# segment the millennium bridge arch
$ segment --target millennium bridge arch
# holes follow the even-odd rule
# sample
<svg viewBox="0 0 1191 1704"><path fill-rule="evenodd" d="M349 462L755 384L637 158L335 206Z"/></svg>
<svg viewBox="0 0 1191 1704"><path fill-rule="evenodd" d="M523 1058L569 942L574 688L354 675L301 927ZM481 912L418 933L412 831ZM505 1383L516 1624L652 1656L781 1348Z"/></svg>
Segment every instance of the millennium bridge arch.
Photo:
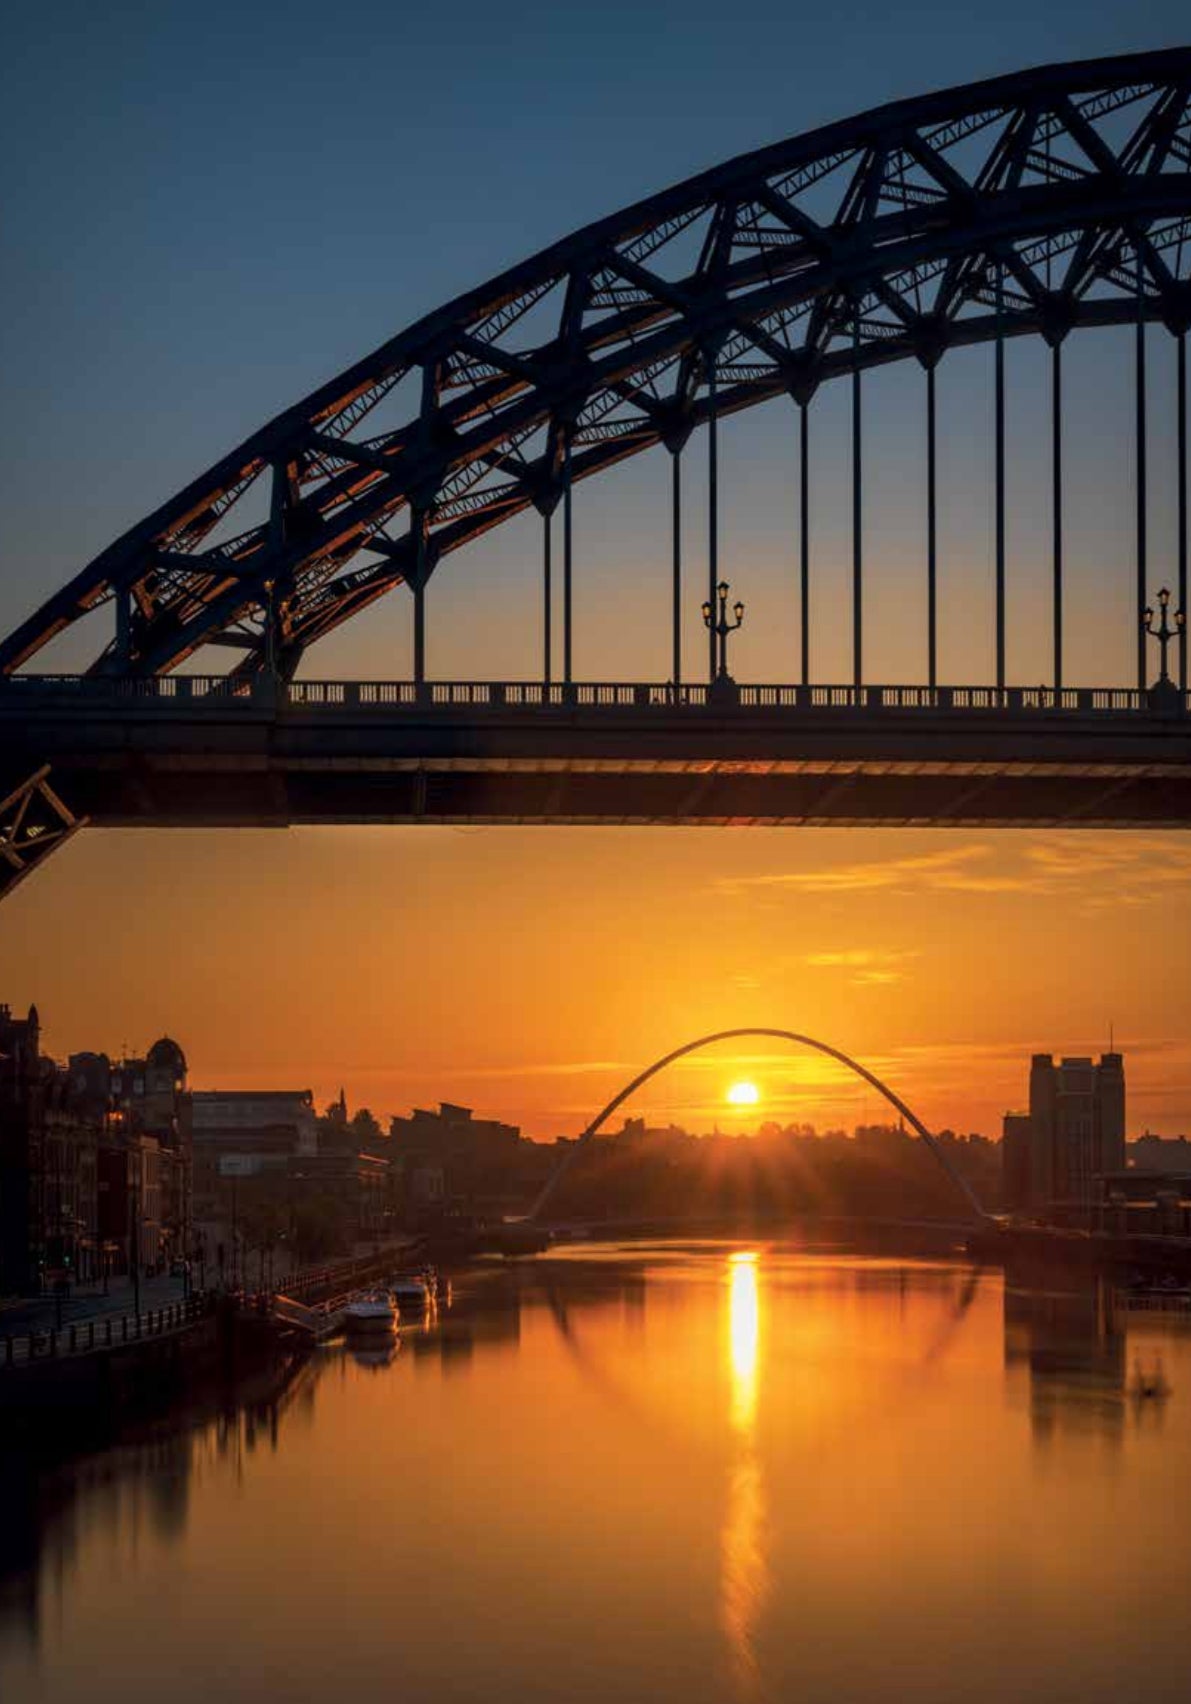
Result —
<svg viewBox="0 0 1191 1704"><path fill-rule="evenodd" d="M1187 632L1187 331L1191 321L1191 47L1035 69L891 104L731 160L581 229L429 314L266 423L110 544L0 642L0 896L81 825L283 825L308 822L550 822L1191 826L1191 736ZM1073 331L1116 326L1134 340L1133 545L1124 562L1130 679L1104 684L1070 679L1070 455L1063 442L1063 352ZM668 458L671 499L669 678L663 682L578 680L574 670L574 489L653 448ZM719 422L777 397L789 400L797 495L786 596L799 633L782 680L738 685L727 672L719 544ZM922 372L925 485L923 669L919 684L888 686L872 680L872 576L865 535L864 375L899 361ZM953 686L940 662L936 370L950 351L979 343L990 349L989 468L994 507L987 679ZM435 681L426 672L426 629L436 575L459 572L469 544L527 513L541 520L540 671L533 680ZM1049 465L1048 679L1016 684L1007 611L1006 344L1032 337L1046 371L1051 421L1039 454ZM819 682L808 465L818 397L834 379L846 383L851 408L849 680ZM311 678L318 641L398 589L410 609L412 680L367 682ZM684 559L682 470L695 450L706 455L706 532L696 587ZM92 616L76 642L104 633L80 674L35 673L48 645ZM1161 418L1145 376L1158 340L1174 351L1176 418ZM1173 551L1155 552L1149 518L1158 465L1176 517ZM681 632L687 600L704 599L707 651L694 660ZM1155 428L1176 444L1173 465L1146 452ZM216 653L224 672L195 674Z"/></svg>
<svg viewBox="0 0 1191 1704"><path fill-rule="evenodd" d="M901 1097L870 1070L847 1053L815 1037L782 1028L749 1026L708 1033L671 1050L633 1077L588 1124L542 1188L528 1216L530 1223L538 1219L586 1145L596 1136L609 1117L643 1085L678 1060L720 1042L743 1039L775 1039L811 1049L838 1062L877 1091L913 1129L926 1145L964 1202L973 1219L982 1223L990 1218L968 1181L964 1179L927 1128Z"/></svg>

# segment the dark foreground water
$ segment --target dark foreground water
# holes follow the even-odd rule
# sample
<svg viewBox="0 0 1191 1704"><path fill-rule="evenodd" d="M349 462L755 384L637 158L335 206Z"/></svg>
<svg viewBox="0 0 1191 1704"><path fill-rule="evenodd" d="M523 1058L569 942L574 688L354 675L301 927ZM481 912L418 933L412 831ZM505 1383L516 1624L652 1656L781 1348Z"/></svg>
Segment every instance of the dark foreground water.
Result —
<svg viewBox="0 0 1191 1704"><path fill-rule="evenodd" d="M364 1364L343 1348L320 1353L271 1407L131 1446L34 1478L0 1510L0 1695L7 1704L197 1704L201 1700L367 1704L383 1700L591 1700L1004 1701L1089 1704L1186 1699L1191 1675L1191 1319L1127 1309L1111 1291L1061 1278L1025 1286L965 1267L719 1243L587 1250L463 1275L436 1323L406 1333L388 1364ZM1173 1393L1160 1402L1132 1394L1137 1361L1147 1375L1160 1362Z"/></svg>

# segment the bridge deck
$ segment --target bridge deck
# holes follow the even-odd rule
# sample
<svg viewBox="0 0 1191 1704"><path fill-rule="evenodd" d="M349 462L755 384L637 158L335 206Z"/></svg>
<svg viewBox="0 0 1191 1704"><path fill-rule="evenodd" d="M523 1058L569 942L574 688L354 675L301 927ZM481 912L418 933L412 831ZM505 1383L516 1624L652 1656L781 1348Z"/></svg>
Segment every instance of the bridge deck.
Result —
<svg viewBox="0 0 1191 1704"><path fill-rule="evenodd" d="M1191 717L1184 695L1099 690L878 687L746 687L719 699L702 687L585 684L568 688L530 683L297 683L279 688L186 677L127 682L16 677L0 685L0 793L45 763L70 810L101 826L280 826L299 823L717 823L1191 827Z"/></svg>

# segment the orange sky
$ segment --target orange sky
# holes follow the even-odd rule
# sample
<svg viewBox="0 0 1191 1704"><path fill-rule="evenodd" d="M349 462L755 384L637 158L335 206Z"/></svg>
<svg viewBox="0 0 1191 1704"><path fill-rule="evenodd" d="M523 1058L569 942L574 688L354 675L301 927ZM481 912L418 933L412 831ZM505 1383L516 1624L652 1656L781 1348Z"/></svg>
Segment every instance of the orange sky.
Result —
<svg viewBox="0 0 1191 1704"><path fill-rule="evenodd" d="M339 1089L383 1115L449 1097L520 1123L535 1137L574 1132L643 1063L702 1031L751 1023L801 1029L852 1052L888 1079L929 1124L997 1133L1001 1111L1022 1104L1031 1050L1092 1051L1107 1045L1110 1023L1127 1055L1130 1130L1191 1131L1191 964L1191 834L719 829L456 829L421 827L260 832L86 832L0 906L0 1000L41 1006L48 1050L142 1048L164 1030L184 1043L195 1087L312 1086L321 1102ZM878 1097L817 1058L760 1044L697 1057L654 1080L638 1110L696 1128L752 1128L761 1116L850 1125L884 1116ZM761 1085L762 1108L740 1115L724 1105L724 1090L740 1074Z"/></svg>

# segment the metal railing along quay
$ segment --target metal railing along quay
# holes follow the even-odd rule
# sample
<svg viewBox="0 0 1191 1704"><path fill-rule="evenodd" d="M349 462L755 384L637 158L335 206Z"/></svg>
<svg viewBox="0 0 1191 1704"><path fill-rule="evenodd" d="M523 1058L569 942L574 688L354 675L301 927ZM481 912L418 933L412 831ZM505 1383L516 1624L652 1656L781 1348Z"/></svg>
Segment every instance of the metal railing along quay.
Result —
<svg viewBox="0 0 1191 1704"><path fill-rule="evenodd" d="M415 1258L421 1245L416 1239L387 1245L376 1252L314 1267L304 1268L278 1283L278 1293L296 1302L304 1302L314 1297L321 1299L324 1295L343 1296L384 1269L403 1259Z"/></svg>
<svg viewBox="0 0 1191 1704"><path fill-rule="evenodd" d="M33 1363L114 1350L129 1345L174 1335L209 1316L214 1310L215 1296L208 1292L157 1308L134 1313L100 1315L61 1326L35 1328L0 1338L0 1371Z"/></svg>

